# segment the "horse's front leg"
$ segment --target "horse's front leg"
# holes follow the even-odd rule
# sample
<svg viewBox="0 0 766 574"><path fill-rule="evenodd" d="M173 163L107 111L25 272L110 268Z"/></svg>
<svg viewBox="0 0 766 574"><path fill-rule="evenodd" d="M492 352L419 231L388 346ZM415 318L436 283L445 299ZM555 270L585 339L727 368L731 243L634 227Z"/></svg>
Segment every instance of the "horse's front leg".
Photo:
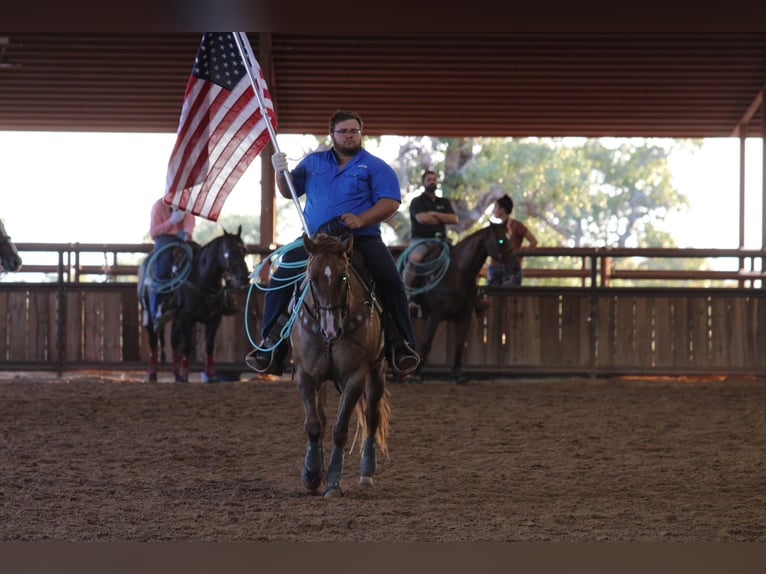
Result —
<svg viewBox="0 0 766 574"><path fill-rule="evenodd" d="M205 366L202 375L202 381L205 383L213 383L217 382L216 370L214 358L215 339L221 320L219 316L218 320L209 321L205 325L205 339L206 349Z"/></svg>
<svg viewBox="0 0 766 574"><path fill-rule="evenodd" d="M149 382L157 382L158 378L158 336L153 327L150 321L146 328L149 346L148 369L147 373Z"/></svg>
<svg viewBox="0 0 766 574"><path fill-rule="evenodd" d="M343 496L341 487L343 466L344 449L348 439L348 429L351 416L363 392L366 376L358 373L348 380L340 396L336 421L333 430L333 447L325 481L325 497Z"/></svg>
<svg viewBox="0 0 766 574"><path fill-rule="evenodd" d="M174 319L172 324L171 335L171 345L173 352L173 369L176 382L188 382L189 372L189 367L192 345L192 329L193 325L186 321Z"/></svg>
<svg viewBox="0 0 766 574"><path fill-rule="evenodd" d="M318 382L298 368L296 372L296 378L298 389L302 399L305 416L304 426L308 439L304 466L301 473L302 480L306 489L312 492L316 492L321 484L324 472L324 451L322 443L326 421L323 407L326 391L319 387Z"/></svg>
<svg viewBox="0 0 766 574"><path fill-rule="evenodd" d="M420 362L417 368L412 374L410 378L411 382L422 382L425 378L422 373L424 367L431 349L434 337L439 324L439 321L433 318L433 316L429 316L426 321L425 336L419 351L420 358Z"/></svg>
<svg viewBox="0 0 766 574"><path fill-rule="evenodd" d="M470 312L465 319L463 319L456 324L455 337L454 359L452 369L452 373L453 379L457 385L464 385L468 383L468 379L463 375L462 368L462 359L469 328L472 320L472 315Z"/></svg>

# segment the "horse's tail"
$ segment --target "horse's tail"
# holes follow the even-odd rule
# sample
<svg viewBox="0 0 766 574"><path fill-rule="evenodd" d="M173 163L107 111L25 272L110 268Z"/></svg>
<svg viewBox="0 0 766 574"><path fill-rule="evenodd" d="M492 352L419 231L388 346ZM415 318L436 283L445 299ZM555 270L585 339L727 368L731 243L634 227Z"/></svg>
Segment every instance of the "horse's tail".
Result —
<svg viewBox="0 0 766 574"><path fill-rule="evenodd" d="M388 457L388 439L390 432L390 418L391 414L390 405L388 398L389 392L385 388L379 402L379 420L376 432L376 441L382 455ZM368 407L367 397L363 394L356 406L357 424L357 433L361 433L362 439L360 443L360 449L366 437L366 430L364 413Z"/></svg>

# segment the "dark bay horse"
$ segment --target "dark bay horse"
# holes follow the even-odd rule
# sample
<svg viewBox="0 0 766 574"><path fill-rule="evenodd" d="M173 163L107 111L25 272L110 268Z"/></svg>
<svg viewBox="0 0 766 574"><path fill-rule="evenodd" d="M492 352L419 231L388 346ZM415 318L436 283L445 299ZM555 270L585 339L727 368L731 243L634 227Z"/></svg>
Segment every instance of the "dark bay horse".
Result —
<svg viewBox="0 0 766 574"><path fill-rule="evenodd" d="M187 277L175 290L171 297L172 318L171 333L171 344L173 359L173 371L176 382L188 382L189 366L193 343L193 328L196 323L203 323L205 330L205 346L206 350L205 367L201 377L204 382L213 382L217 381L214 357L215 337L223 316L227 311L227 289L245 287L249 281L249 272L246 261L246 250L242 239L240 226L236 234L226 232L202 246L194 244L191 268ZM164 341L163 333L156 333L152 319L144 321L144 327L147 331L150 349L148 372L148 380L152 382L157 380L159 358L158 351ZM149 292L152 287L145 283L147 263L151 255L142 262L139 271L139 298L142 310L149 310Z"/></svg>
<svg viewBox="0 0 766 574"><path fill-rule="evenodd" d="M313 240L304 234L303 241L308 257L306 273L290 337L293 361L293 372L305 410L305 425L308 441L302 477L304 485L309 491L316 492L322 483L324 471L324 455L323 442L326 425L324 409L327 390L325 383L331 381L340 394L336 418L332 431L333 447L326 473L324 497L340 496L344 454L352 413L356 412L357 428L363 434L359 485L371 485L376 466L376 443L382 454L386 454L390 412L385 385L386 362L381 314L376 300L366 288L349 260L354 236L339 237L318 233Z"/></svg>
<svg viewBox="0 0 766 574"><path fill-rule="evenodd" d="M462 358L466 338L477 305L478 297L477 277L487 257L492 257L510 269L518 269L519 263L512 249L507 228L501 223L490 223L488 226L472 233L450 248L450 259L449 264L442 278L418 297L425 317L425 333L418 350L422 361L409 380L416 382L423 380L422 370L426 362L437 328L441 322L448 321L455 324L455 343L452 368L452 376L457 384L464 384L468 381L462 372Z"/></svg>
<svg viewBox="0 0 766 574"><path fill-rule="evenodd" d="M16 247L11 240L11 238L6 231L3 221L0 218L0 272L4 271L13 272L18 270L22 264L22 260Z"/></svg>

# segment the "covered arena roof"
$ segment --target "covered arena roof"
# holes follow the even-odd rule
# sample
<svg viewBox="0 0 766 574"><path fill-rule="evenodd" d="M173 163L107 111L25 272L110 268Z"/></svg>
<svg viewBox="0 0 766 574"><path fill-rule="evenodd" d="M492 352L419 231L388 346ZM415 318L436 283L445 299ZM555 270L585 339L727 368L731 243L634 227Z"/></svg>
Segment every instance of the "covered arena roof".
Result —
<svg viewBox="0 0 766 574"><path fill-rule="evenodd" d="M253 48L268 77L278 115L278 133L325 133L329 116L339 108L356 110L364 117L366 134L457 136L582 136L711 137L736 135L741 123L749 135L762 135L761 96L766 80L766 34L760 32L538 33L446 34L334 34L249 33ZM11 63L0 67L0 130L176 132L183 94L202 33L132 34L0 33L7 41L4 53Z"/></svg>

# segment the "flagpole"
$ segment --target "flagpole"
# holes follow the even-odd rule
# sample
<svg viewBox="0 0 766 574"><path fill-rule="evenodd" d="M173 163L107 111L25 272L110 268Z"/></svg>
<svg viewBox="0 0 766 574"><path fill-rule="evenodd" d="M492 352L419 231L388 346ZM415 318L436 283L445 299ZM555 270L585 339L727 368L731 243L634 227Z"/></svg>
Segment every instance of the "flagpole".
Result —
<svg viewBox="0 0 766 574"><path fill-rule="evenodd" d="M268 111L265 105L260 89L249 62L240 33L244 38L250 48L250 44L245 33L232 32L233 36L246 70L252 87L258 100L259 106L271 138L272 143L276 152L280 152L277 141L275 132L268 115ZM304 232L309 236L311 235L300 203L289 170L282 172L287 182L293 202L297 210ZM255 60L251 49L251 57Z"/></svg>

